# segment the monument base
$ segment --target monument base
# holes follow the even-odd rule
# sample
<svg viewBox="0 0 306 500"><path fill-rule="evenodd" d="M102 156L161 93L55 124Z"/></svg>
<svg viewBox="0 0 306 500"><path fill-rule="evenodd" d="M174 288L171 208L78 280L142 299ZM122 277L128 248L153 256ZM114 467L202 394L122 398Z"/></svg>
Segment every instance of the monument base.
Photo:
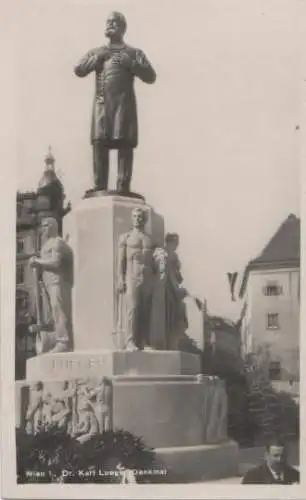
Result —
<svg viewBox="0 0 306 500"><path fill-rule="evenodd" d="M108 429L124 430L142 438L144 442L155 450L158 463L167 473L169 482L201 481L217 479L238 474L238 446L227 438L226 399L223 382L219 379L192 375L151 375L131 376L113 376L109 378L106 385L101 378L88 378L71 380L69 388L64 381L34 382L30 383L26 381L16 383L16 419L17 427L22 427L31 432L35 432L35 425L41 421L40 413L45 414L44 406L39 406L28 420L29 408L35 407L38 400L45 401L51 411L52 418L57 420L57 412L62 411L60 400L65 404L69 397L76 398L72 405L76 410L76 414L68 414L62 420L62 424L73 429L84 417L84 407L88 417L97 419L100 433L106 430L105 423ZM87 429L89 439L98 431L95 427L93 434L91 429ZM76 389L75 396L71 396L72 387ZM86 403L89 394L91 403L88 407Z"/></svg>
<svg viewBox="0 0 306 500"><path fill-rule="evenodd" d="M146 443L154 448L183 447L195 446L210 443L221 443L227 441L227 401L223 382L219 379L201 378L195 375L121 375L106 377L102 373L99 377L89 376L67 380L63 378L48 381L44 379L17 382L17 421L20 425L37 431L35 427L41 421L48 423L57 422L56 414L66 408L75 408L73 416L70 410L65 417L65 425L73 421L77 428L84 415L84 408L86 408L86 414L96 420L101 417L103 421L99 427L100 432L106 430L104 417L107 416L107 429L122 429L143 438ZM52 420L46 422L46 415ZM34 410L28 411L32 406Z"/></svg>
<svg viewBox="0 0 306 500"><path fill-rule="evenodd" d="M215 377L200 375L200 360L198 356L178 351L99 351L90 351L53 354L49 353L27 360L27 381L16 382L16 417L17 427L22 427L31 433L36 432L43 420L47 425L58 421L74 436L80 436L86 440L106 430L123 430L143 439L146 444L156 450L158 460L169 472L170 481L173 476L192 481L219 478L235 474L238 466L236 444L229 441L227 435L227 399L223 381ZM85 420L91 423L83 436L82 424Z"/></svg>

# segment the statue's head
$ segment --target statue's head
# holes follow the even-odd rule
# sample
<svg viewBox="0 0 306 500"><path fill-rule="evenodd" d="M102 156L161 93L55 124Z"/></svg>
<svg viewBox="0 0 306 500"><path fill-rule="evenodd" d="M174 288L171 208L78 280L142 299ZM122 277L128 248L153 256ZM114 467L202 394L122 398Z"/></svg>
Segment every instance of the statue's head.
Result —
<svg viewBox="0 0 306 500"><path fill-rule="evenodd" d="M165 237L165 245L168 251L176 251L179 245L179 235L176 233L167 233Z"/></svg>
<svg viewBox="0 0 306 500"><path fill-rule="evenodd" d="M48 404L49 404L53 403L54 398L53 397L51 393L51 392L48 391L48 393L47 391L44 397L45 402Z"/></svg>
<svg viewBox="0 0 306 500"><path fill-rule="evenodd" d="M41 231L43 240L58 236L58 231L59 231L58 227L58 223L56 219L52 217L47 217L42 219L41 224Z"/></svg>
<svg viewBox="0 0 306 500"><path fill-rule="evenodd" d="M119 12L115 11L114 11L109 14L106 23L105 36L109 38L118 38L118 39L122 38L125 33L127 26L126 20L123 14Z"/></svg>
<svg viewBox="0 0 306 500"><path fill-rule="evenodd" d="M167 257L168 257L167 253L164 248L158 247L156 247L153 253L153 259L156 265L156 267L158 271L161 278L165 276L167 264Z"/></svg>
<svg viewBox="0 0 306 500"><path fill-rule="evenodd" d="M132 224L134 228L143 228L145 225L147 221L147 212L142 209L138 207L132 210Z"/></svg>

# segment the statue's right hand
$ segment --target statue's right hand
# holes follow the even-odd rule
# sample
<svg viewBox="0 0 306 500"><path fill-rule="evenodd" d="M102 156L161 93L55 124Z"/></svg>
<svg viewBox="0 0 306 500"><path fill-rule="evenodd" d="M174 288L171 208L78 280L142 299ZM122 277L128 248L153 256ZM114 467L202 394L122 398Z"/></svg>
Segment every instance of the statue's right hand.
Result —
<svg viewBox="0 0 306 500"><path fill-rule="evenodd" d="M111 56L111 55L110 51L105 48L102 48L95 56L100 63L102 63L108 60Z"/></svg>

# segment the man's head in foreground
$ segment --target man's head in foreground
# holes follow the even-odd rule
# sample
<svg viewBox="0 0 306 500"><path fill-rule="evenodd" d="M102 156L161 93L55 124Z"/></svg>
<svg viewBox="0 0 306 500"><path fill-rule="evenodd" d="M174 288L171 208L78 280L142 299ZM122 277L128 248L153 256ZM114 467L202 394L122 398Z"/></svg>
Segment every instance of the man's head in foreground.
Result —
<svg viewBox="0 0 306 500"><path fill-rule="evenodd" d="M266 444L265 451L265 459L266 463L270 468L276 472L281 472L284 468L287 462L287 452L285 442L277 438L271 440Z"/></svg>

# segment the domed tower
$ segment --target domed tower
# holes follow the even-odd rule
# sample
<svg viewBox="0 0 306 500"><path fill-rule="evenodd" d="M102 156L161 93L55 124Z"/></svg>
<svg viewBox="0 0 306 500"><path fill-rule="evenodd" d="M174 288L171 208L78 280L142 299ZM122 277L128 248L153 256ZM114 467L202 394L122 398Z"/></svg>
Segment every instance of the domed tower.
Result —
<svg viewBox="0 0 306 500"><path fill-rule="evenodd" d="M55 163L55 159L52 153L51 147L50 146L48 152L45 158L45 168L38 185L37 194L38 210L40 214L40 217L47 216L52 216L56 218L59 224L60 233L61 232L63 215L64 216L68 209L64 209L64 203L65 195L63 186L56 173L54 167Z"/></svg>

